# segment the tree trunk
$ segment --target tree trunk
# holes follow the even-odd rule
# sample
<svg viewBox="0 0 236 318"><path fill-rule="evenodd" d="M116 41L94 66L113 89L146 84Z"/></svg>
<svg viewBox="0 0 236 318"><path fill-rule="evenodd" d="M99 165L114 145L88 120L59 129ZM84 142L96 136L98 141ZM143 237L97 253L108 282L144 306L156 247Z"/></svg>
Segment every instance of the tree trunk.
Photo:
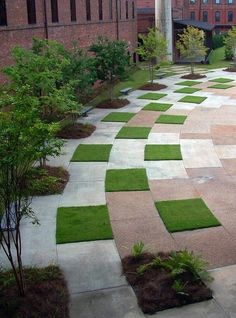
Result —
<svg viewBox="0 0 236 318"><path fill-rule="evenodd" d="M114 87L113 80L111 80L110 83L109 91L110 101L113 101L113 91Z"/></svg>
<svg viewBox="0 0 236 318"><path fill-rule="evenodd" d="M194 74L194 63L192 61L190 65L191 73L192 74Z"/></svg>

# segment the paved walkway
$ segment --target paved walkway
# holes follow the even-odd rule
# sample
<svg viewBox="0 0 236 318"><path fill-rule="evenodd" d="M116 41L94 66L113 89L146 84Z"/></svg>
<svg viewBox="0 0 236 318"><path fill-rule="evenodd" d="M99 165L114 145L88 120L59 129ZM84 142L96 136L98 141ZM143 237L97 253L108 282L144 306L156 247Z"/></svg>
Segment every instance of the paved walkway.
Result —
<svg viewBox="0 0 236 318"><path fill-rule="evenodd" d="M236 87L225 90L209 89L211 79L220 77L236 79L236 75L220 71L207 74L198 87L203 89L192 95L208 97L201 105L177 102L186 94L173 93L179 87L174 84L180 81L179 74L159 81L169 87L161 91L167 94L160 102L174 104L165 114L188 115L184 125L154 124L159 112L142 111L143 107L152 101L137 99L146 92L135 90L129 96L130 104L118 111L128 111L136 114L129 123L104 123L100 120L112 110L94 109L84 121L96 124L97 128L93 135L85 139L68 141L65 145L63 155L58 158L49 160L51 165L65 166L70 171L70 180L63 194L54 196L38 197L33 200L32 206L42 225L36 227L24 221L22 225L23 257L25 265L46 265L50 263L58 263L65 272L71 296L71 318L83 317L112 318L134 318L144 317L137 305L134 293L121 274L120 257L128 254L133 244L141 239L153 252L187 248L201 254L210 264L210 268L226 267L212 271L215 278L213 285L215 300L159 313L153 317L169 318L236 317L236 308L234 299L236 294L236 266L228 266L236 263L236 202L235 198L236 180ZM56 211L58 206L77 206L98 205L107 203L115 240L55 245ZM155 210L154 200L184 199L202 197L221 223L220 227L170 234ZM151 191L105 193L104 186L106 169L133 168L146 168ZM113 144L109 163L69 163L76 146L83 144ZM144 149L146 144L180 144L183 160L179 161L158 161L152 162L144 161ZM147 140L115 140L115 136L124 125L152 127ZM6 265L6 261L1 253L1 264Z"/></svg>

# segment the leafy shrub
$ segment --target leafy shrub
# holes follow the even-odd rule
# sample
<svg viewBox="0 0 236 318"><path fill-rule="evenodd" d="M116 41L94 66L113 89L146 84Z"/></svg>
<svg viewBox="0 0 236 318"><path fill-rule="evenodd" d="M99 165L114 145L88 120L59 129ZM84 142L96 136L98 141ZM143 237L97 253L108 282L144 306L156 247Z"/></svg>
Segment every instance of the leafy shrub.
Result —
<svg viewBox="0 0 236 318"><path fill-rule="evenodd" d="M213 42L213 49L216 49L224 46L224 41L226 34L227 33L223 33L221 34L217 34L213 35L213 40L212 38Z"/></svg>
<svg viewBox="0 0 236 318"><path fill-rule="evenodd" d="M175 290L176 293L180 295L188 296L189 295L186 290L186 287L187 283L184 283L180 280L175 280L172 286L172 289Z"/></svg>
<svg viewBox="0 0 236 318"><path fill-rule="evenodd" d="M132 248L131 251L131 255L135 258L139 258L144 252L145 245L144 244L141 240L140 242L135 243Z"/></svg>

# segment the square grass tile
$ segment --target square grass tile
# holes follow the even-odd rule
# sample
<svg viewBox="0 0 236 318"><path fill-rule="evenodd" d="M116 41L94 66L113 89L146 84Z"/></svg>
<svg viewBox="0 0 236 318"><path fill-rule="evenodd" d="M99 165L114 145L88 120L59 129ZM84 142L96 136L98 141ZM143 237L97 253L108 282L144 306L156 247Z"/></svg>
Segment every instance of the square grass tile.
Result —
<svg viewBox="0 0 236 318"><path fill-rule="evenodd" d="M146 145L145 150L145 160L152 160L150 161L157 160L182 160L181 150L180 149L180 145Z"/></svg>
<svg viewBox="0 0 236 318"><path fill-rule="evenodd" d="M106 116L106 117L102 119L102 122L128 122L135 114L136 113L122 112L112 112L110 113Z"/></svg>
<svg viewBox="0 0 236 318"><path fill-rule="evenodd" d="M201 104L205 99L206 101L207 97L195 96L186 96L184 97L177 102L183 102L190 103Z"/></svg>
<svg viewBox="0 0 236 318"><path fill-rule="evenodd" d="M214 84L216 85L208 86L208 88L222 89L226 89L234 87L234 85L224 84Z"/></svg>
<svg viewBox="0 0 236 318"><path fill-rule="evenodd" d="M150 132L151 128L147 127L123 127L118 133L116 137L116 139L147 139Z"/></svg>
<svg viewBox="0 0 236 318"><path fill-rule="evenodd" d="M161 114L163 115L160 115L158 119L157 118L156 123L169 124L183 124L185 121L187 117L188 116L180 115L167 115Z"/></svg>
<svg viewBox="0 0 236 318"><path fill-rule="evenodd" d="M231 82L235 80L232 79L224 78L218 78L214 79L211 79L210 82L225 83Z"/></svg>
<svg viewBox="0 0 236 318"><path fill-rule="evenodd" d="M213 227L221 225L220 223L212 213L201 198L194 199L181 200L167 201L160 201L155 203L157 209L165 225L169 232L176 232L181 231L192 230L196 229L203 228Z"/></svg>
<svg viewBox="0 0 236 318"><path fill-rule="evenodd" d="M107 171L105 183L106 192L131 191L142 191L149 190L148 180L147 179L146 170L144 169L112 169Z"/></svg>
<svg viewBox="0 0 236 318"><path fill-rule="evenodd" d="M161 103L149 103L149 104L145 106L142 110L157 111L164 111L168 110L172 105L173 107L173 104Z"/></svg>
<svg viewBox="0 0 236 318"><path fill-rule="evenodd" d="M112 145L96 144L80 144L75 151L71 160L73 162L97 162L95 161L102 162L106 162L109 160L110 150L111 152Z"/></svg>
<svg viewBox="0 0 236 318"><path fill-rule="evenodd" d="M167 94L153 93L147 93L139 97L139 99L145 99L154 100L158 100L166 96L167 96Z"/></svg>
<svg viewBox="0 0 236 318"><path fill-rule="evenodd" d="M185 86L189 86L189 87L199 84L203 83L198 81L193 81L189 80L191 81L184 81L174 84L176 85Z"/></svg>
<svg viewBox="0 0 236 318"><path fill-rule="evenodd" d="M177 93L192 94L200 90L201 90L201 89L190 87L186 87L179 89L173 92Z"/></svg>
<svg viewBox="0 0 236 318"><path fill-rule="evenodd" d="M97 206L71 207L62 207L58 208L57 215L56 243L59 244L76 242L112 239L113 237L107 206L103 205Z"/></svg>

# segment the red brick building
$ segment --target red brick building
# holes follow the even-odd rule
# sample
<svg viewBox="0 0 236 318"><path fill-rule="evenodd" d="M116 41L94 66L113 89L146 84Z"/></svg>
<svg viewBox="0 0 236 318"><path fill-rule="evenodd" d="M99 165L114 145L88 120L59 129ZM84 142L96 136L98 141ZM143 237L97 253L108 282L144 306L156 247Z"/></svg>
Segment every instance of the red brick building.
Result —
<svg viewBox="0 0 236 318"><path fill-rule="evenodd" d="M148 32L148 28L154 27L155 25L155 0L137 0L137 17L138 33L146 34Z"/></svg>
<svg viewBox="0 0 236 318"><path fill-rule="evenodd" d="M13 47L17 45L26 47L30 47L32 42L32 37L46 38L59 41L69 47L73 41L77 41L81 47L87 48L99 35L105 35L114 39L121 39L130 42L130 48L131 54L136 46L137 38L136 0L37 0L0 0L0 67L10 63L10 52Z"/></svg>

